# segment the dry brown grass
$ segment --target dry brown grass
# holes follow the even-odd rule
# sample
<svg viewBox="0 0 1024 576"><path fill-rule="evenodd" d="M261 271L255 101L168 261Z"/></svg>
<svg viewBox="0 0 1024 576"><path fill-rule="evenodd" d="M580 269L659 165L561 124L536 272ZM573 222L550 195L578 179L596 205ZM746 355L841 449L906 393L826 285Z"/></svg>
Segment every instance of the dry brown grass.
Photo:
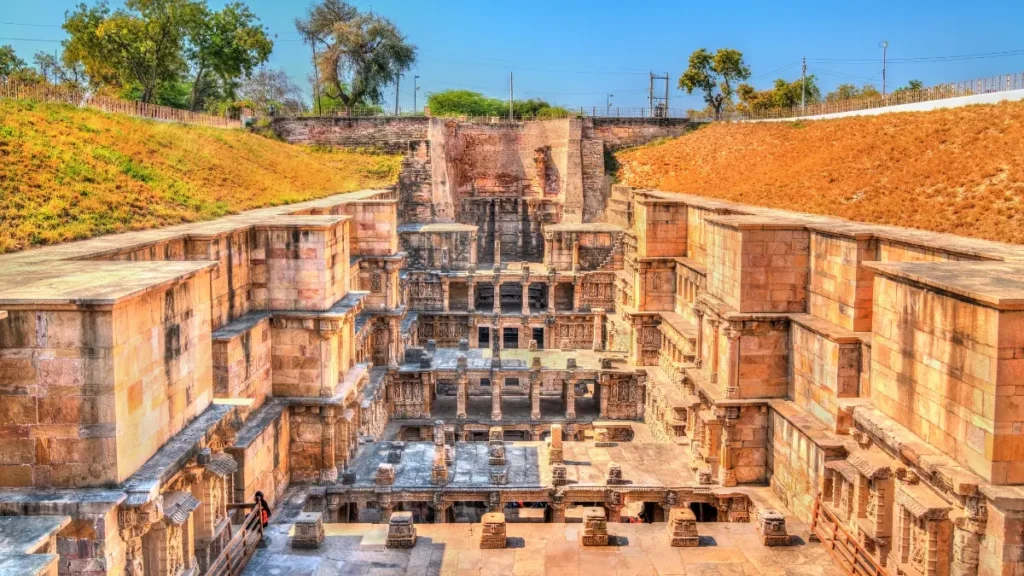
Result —
<svg viewBox="0 0 1024 576"><path fill-rule="evenodd" d="M210 219L251 208L302 201L342 192L390 185L397 181L399 157L340 151L323 151L287 144L242 131L154 122L62 105L0 99L0 252L118 232Z"/></svg>
<svg viewBox="0 0 1024 576"><path fill-rule="evenodd" d="M1016 102L915 113L901 113L823 121L770 123L714 124L666 143L624 151L618 155L622 182L633 186L688 193L777 208L837 216L853 220L911 227L1024 245L1024 103Z"/></svg>

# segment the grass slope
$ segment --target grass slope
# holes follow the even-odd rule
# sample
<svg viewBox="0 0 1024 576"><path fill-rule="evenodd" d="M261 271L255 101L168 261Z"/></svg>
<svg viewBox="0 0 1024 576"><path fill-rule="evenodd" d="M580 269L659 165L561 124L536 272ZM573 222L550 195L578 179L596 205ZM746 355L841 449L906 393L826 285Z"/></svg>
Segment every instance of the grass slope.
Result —
<svg viewBox="0 0 1024 576"><path fill-rule="evenodd" d="M917 228L1020 244L1024 243L1024 103L1016 102L915 113L900 113L833 120L780 123L712 124L682 137L656 145L624 151L618 155L621 181L632 186L690 193L777 208L837 216L853 220Z"/></svg>
<svg viewBox="0 0 1024 576"><path fill-rule="evenodd" d="M336 193L389 185L397 181L400 157L341 151L326 151L290 145L239 130L228 130L155 122L62 105L0 99L0 252L112 233L210 219L238 211L312 199Z"/></svg>

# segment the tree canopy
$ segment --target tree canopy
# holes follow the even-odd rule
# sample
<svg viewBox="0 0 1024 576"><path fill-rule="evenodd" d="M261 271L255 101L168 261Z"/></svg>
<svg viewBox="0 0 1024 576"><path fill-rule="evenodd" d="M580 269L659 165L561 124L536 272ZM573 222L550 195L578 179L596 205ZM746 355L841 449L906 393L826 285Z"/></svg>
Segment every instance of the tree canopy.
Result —
<svg viewBox="0 0 1024 576"><path fill-rule="evenodd" d="M268 59L273 47L273 42L254 14L242 2L229 3L218 11L211 10L203 0L125 0L123 8L112 10L105 0L101 0L92 6L82 3L66 14L63 27L70 37L64 41L63 65L65 69L81 69L93 86L117 88L123 94L148 102L158 102L199 110L215 101L233 99L239 82Z"/></svg>
<svg viewBox="0 0 1024 576"><path fill-rule="evenodd" d="M717 119L727 103L731 103L736 84L750 78L751 71L744 61L742 53L736 49L722 48L713 54L704 48L695 51L690 55L688 67L679 79L678 87L690 94L697 90L703 93L704 100L714 111Z"/></svg>
<svg viewBox="0 0 1024 576"><path fill-rule="evenodd" d="M305 19L298 19L295 23L297 30L317 54L316 61L321 87L328 98L338 100L348 109L359 106L380 104L384 97L384 88L412 66L416 59L416 49L389 19L376 14L363 13L343 0L321 0L310 8Z"/></svg>
<svg viewBox="0 0 1024 576"><path fill-rule="evenodd" d="M507 100L487 97L480 93L468 90L460 90L456 89L430 93L427 101L431 116L468 116L472 117L499 116L507 116L509 111L509 105ZM570 111L564 108L551 105L542 99L529 99L513 101L513 112L516 118L558 118L570 116Z"/></svg>
<svg viewBox="0 0 1024 576"><path fill-rule="evenodd" d="M866 84L859 88L852 84L841 84L833 91L828 93L825 98L827 102L832 102L881 96L881 94L872 84Z"/></svg>
<svg viewBox="0 0 1024 576"><path fill-rule="evenodd" d="M756 112L774 108L800 106L802 101L809 105L821 101L821 92L814 75L808 75L805 80L798 79L793 81L787 81L780 78L775 80L772 88L759 91L746 83L738 85L736 92L740 102L736 109L745 112Z"/></svg>

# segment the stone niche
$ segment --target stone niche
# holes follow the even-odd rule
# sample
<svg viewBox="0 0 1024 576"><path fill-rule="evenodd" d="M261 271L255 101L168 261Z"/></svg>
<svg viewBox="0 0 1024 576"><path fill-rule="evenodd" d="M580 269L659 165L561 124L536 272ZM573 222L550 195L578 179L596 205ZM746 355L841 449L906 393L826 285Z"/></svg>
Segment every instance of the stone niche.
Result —
<svg viewBox="0 0 1024 576"><path fill-rule="evenodd" d="M910 473L897 482L895 499L897 522L895 557L898 571L911 576L948 576L951 563L950 551L952 540L952 523L948 515L952 507Z"/></svg>

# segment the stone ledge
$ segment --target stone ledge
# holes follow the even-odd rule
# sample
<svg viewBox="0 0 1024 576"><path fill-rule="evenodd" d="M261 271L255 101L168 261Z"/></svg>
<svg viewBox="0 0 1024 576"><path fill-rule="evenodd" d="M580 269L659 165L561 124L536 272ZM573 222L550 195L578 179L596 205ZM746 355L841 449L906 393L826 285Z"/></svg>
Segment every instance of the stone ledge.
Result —
<svg viewBox="0 0 1024 576"><path fill-rule="evenodd" d="M968 299L981 305L1002 310L1024 310L1024 264L1000 262L913 262L891 263L871 262L863 263L865 267L885 276L926 286L929 289Z"/></svg>
<svg viewBox="0 0 1024 576"><path fill-rule="evenodd" d="M984 480L920 438L872 406L859 406L853 409L854 424L880 440L881 445L887 449L895 452L898 457L911 465L919 468L956 494L963 496L971 496L977 493L979 486L985 484Z"/></svg>
<svg viewBox="0 0 1024 576"><path fill-rule="evenodd" d="M250 331L261 322L270 318L272 314L268 312L251 312L229 323L224 325L210 335L213 341L229 341L237 338Z"/></svg>
<svg viewBox="0 0 1024 576"><path fill-rule="evenodd" d="M850 438L843 438L836 435L816 419L801 408L794 402L789 400L775 399L767 401L768 406L821 449L829 456L840 458L844 457L855 447L855 442Z"/></svg>

